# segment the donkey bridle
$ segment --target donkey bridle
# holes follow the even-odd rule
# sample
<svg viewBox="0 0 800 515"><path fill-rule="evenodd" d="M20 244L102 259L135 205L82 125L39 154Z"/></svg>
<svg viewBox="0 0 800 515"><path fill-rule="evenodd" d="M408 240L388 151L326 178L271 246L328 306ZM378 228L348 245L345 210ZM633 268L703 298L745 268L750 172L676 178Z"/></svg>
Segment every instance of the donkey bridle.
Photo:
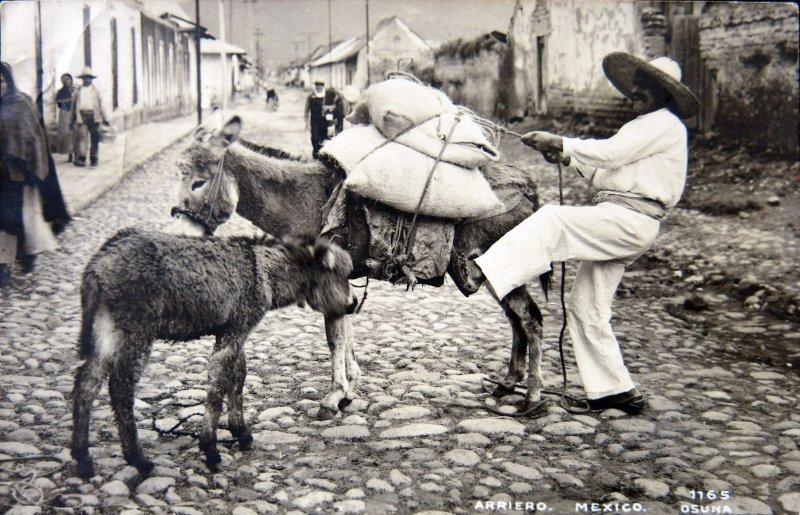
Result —
<svg viewBox="0 0 800 515"><path fill-rule="evenodd" d="M205 195L203 205L198 212L186 208L174 207L170 210L173 218L179 214L186 216L192 222L202 227L204 231L204 236L212 236L214 232L209 223L213 214L213 210L219 196L221 185L221 179L225 157L227 153L227 149L223 153L217 166L216 174L211 179L211 184L208 191ZM207 207L207 217L202 214ZM208 199L213 196L212 201L208 204Z"/></svg>

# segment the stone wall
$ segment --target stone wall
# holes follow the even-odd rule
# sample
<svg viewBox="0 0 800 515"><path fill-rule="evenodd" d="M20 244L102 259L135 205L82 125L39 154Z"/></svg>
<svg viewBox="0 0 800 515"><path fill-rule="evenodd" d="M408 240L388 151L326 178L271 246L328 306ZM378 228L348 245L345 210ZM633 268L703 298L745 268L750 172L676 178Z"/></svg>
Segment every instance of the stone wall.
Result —
<svg viewBox="0 0 800 515"><path fill-rule="evenodd" d="M486 35L471 41L464 42L459 40L445 44L436 52L433 82L457 104L467 106L482 116L490 117L504 114L505 108L499 94L502 75L500 71L507 47L505 43L490 35Z"/></svg>
<svg viewBox="0 0 800 515"><path fill-rule="evenodd" d="M769 2L761 4L708 3L699 23L701 55L716 84L716 105L713 129L720 137L754 146L771 149L798 156L798 10L795 4Z"/></svg>

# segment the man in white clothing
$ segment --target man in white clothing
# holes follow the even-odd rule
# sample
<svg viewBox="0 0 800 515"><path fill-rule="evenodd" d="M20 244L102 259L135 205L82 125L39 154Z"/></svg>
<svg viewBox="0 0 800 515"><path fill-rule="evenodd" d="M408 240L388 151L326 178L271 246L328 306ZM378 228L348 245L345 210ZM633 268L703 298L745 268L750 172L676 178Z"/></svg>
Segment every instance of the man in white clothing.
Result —
<svg viewBox="0 0 800 515"><path fill-rule="evenodd" d="M650 248L656 238L664 212L679 201L685 182L687 170L687 131L680 119L693 116L699 108L698 100L681 81L680 66L670 58L662 57L648 62L626 53L616 52L604 57L602 69L613 85L631 100L638 117L625 125L612 137L604 140L565 138L543 132L532 132L522 136L523 143L541 151L547 159L569 161L580 175L598 190L593 205L578 207L547 205L507 233L482 255L466 263L470 289L476 291L484 281L492 294L501 299L509 292L550 270L551 262L578 259L580 264L571 292L568 323L580 376L591 408L597 410L616 408L636 415L644 409L645 401L631 379L610 324L612 300L626 267Z"/></svg>
<svg viewBox="0 0 800 515"><path fill-rule="evenodd" d="M99 158L100 124L108 126L109 124L100 93L92 83L96 77L89 67L85 67L78 78L82 79L82 86L76 91L73 103L74 115L78 130L78 143L74 162L75 166L82 167L86 165L86 150L87 138L89 141L90 166L97 166Z"/></svg>

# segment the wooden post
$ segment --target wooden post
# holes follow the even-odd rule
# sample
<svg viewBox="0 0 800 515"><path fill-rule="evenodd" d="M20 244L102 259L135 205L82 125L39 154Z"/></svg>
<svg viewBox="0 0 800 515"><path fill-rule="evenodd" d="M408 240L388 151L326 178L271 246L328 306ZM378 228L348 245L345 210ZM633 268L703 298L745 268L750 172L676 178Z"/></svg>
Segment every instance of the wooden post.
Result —
<svg viewBox="0 0 800 515"><path fill-rule="evenodd" d="M199 0L195 0L195 35L196 57L197 106L197 113L198 125L202 124L202 96L201 73L201 37L200 14L200 7Z"/></svg>
<svg viewBox="0 0 800 515"><path fill-rule="evenodd" d="M35 55L36 77L36 88L37 92L36 103L41 119L44 120L44 100L43 98L44 80L42 38L41 5L41 1L36 1L36 11L34 31L35 31Z"/></svg>
<svg viewBox="0 0 800 515"><path fill-rule="evenodd" d="M370 86L370 58L369 45L370 41L369 22L369 0L365 0L366 24L366 77L366 86Z"/></svg>
<svg viewBox="0 0 800 515"><path fill-rule="evenodd" d="M227 51L222 51L220 54L221 61L222 89L222 103L221 107L226 110L227 106L227 99L226 88L229 80L228 73L228 66L227 59L228 55ZM225 21L224 0L219 0L218 7L218 11L220 20L219 24L220 36L219 41L227 44L225 26Z"/></svg>

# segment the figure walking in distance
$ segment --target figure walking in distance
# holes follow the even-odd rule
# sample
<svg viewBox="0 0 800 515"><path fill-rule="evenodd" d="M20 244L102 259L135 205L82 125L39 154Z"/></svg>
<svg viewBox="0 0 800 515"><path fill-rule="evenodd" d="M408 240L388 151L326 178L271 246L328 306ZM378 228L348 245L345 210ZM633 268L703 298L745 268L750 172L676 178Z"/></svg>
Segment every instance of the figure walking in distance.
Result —
<svg viewBox="0 0 800 515"><path fill-rule="evenodd" d="M312 148L312 154L315 159L318 159L319 151L323 144L328 139L327 130L327 122L324 111L325 93L324 81L315 81L313 90L307 97L304 110L304 118L306 122L306 129L310 129L310 133Z"/></svg>
<svg viewBox="0 0 800 515"><path fill-rule="evenodd" d="M62 230L70 220L59 185L54 162L50 154L44 126L38 111L29 96L17 90L11 67L5 63L0 63L0 154L0 288L10 284L12 264L21 260L23 273L32 273L37 254L57 249L58 244L54 235Z"/></svg>
<svg viewBox="0 0 800 515"><path fill-rule="evenodd" d="M274 88L269 88L266 93L266 97L267 109L269 112L273 112L277 111L279 104L279 98Z"/></svg>
<svg viewBox="0 0 800 515"><path fill-rule="evenodd" d="M482 255L465 262L471 291L476 291L484 281L491 293L501 300L508 292L547 272L554 261L580 260L580 264L571 291L568 324L579 372L590 408L597 410L616 408L636 415L645 408L644 398L632 381L610 323L613 297L627 266L647 251L654 242L667 209L676 205L683 192L687 171L687 129L680 119L694 116L700 107L696 97L681 81L681 69L676 61L663 57L647 61L626 53L616 52L606 56L602 63L605 75L618 90L632 101L633 109L639 116L623 126L609 139L582 139L562 137L544 132L532 132L523 136L522 142L543 153L549 161L570 160L578 174L598 190L591 206L545 206L507 233Z"/></svg>
<svg viewBox="0 0 800 515"><path fill-rule="evenodd" d="M74 164L81 167L86 165L86 154L87 138L89 141L89 157L91 166L97 166L99 158L100 124L108 126L109 124L99 90L93 84L93 80L97 78L89 67L85 67L78 78L82 79L82 85L77 91L73 105L75 119L77 126L79 143Z"/></svg>
<svg viewBox="0 0 800 515"><path fill-rule="evenodd" d="M56 147L57 153L64 154L68 154L68 162L72 162L73 158L74 144L74 132L71 127L73 113L72 108L73 102L77 89L74 85L72 74L64 73L61 77L62 87L57 91L55 99L57 108L58 138Z"/></svg>

